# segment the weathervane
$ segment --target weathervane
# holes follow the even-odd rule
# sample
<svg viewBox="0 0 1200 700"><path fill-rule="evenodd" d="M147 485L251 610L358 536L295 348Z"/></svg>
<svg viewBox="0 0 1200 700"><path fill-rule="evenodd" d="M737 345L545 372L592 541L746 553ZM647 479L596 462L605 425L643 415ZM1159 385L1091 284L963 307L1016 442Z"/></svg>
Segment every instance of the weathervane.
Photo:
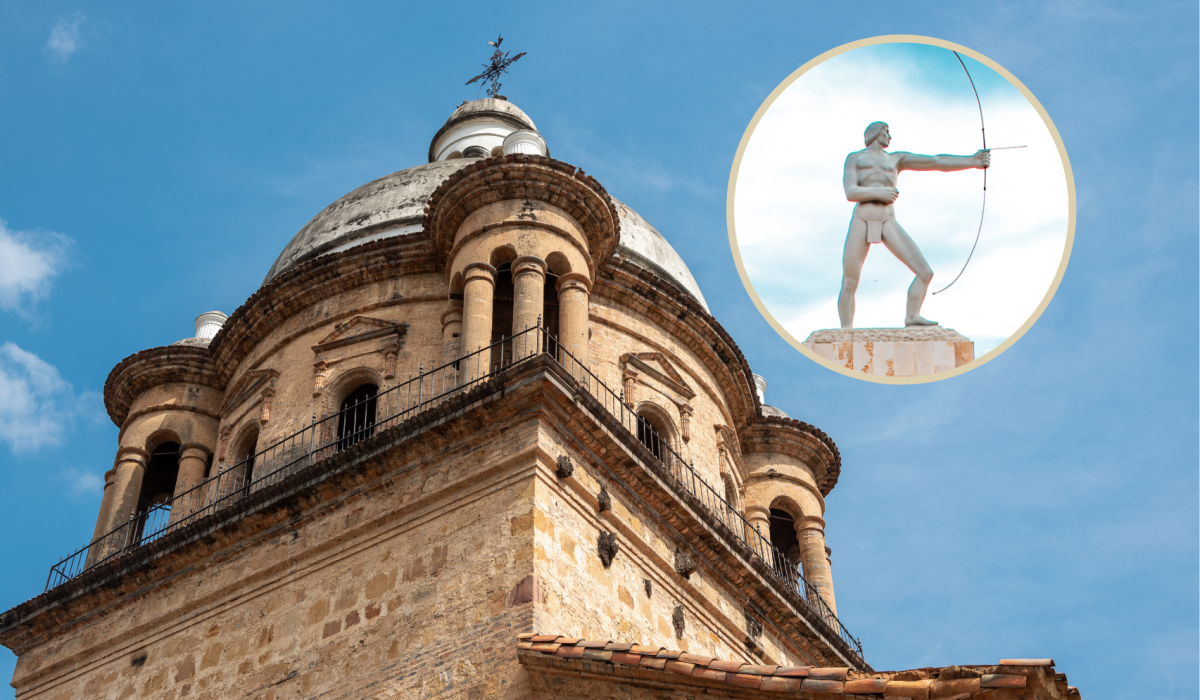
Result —
<svg viewBox="0 0 1200 700"><path fill-rule="evenodd" d="M493 42L489 41L489 45L496 48L488 64L484 64L485 71L466 82L466 86L480 80L491 81L491 85L487 90L489 97L496 98L502 85L499 80L502 75L507 72L510 65L525 55L527 52L522 52L509 59L508 52L502 52L500 46L503 40L499 34L497 40Z"/></svg>

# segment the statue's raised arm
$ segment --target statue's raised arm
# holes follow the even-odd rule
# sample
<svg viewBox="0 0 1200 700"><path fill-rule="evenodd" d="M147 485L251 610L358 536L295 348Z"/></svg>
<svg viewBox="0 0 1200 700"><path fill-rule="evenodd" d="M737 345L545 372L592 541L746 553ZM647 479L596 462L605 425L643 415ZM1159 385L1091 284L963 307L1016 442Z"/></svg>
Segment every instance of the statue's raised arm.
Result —
<svg viewBox="0 0 1200 700"><path fill-rule="evenodd" d="M891 155L899 157L897 171L909 170L914 171L939 171L946 172L970 169L987 169L990 165L990 150L980 150L971 156L943 155L932 156L905 152L895 152Z"/></svg>

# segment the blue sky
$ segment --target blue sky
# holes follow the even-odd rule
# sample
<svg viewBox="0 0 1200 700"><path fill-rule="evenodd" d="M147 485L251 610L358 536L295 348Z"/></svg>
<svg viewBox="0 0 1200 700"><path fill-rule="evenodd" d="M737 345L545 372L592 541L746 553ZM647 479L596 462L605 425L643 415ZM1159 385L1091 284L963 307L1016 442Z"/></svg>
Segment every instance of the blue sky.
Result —
<svg viewBox="0 0 1200 700"><path fill-rule="evenodd" d="M191 335L193 317L209 309L233 310L253 292L290 236L326 204L368 180L424 161L430 138L456 104L477 94L463 84L489 55L485 42L503 28L507 46L530 53L517 64L505 92L534 118L556 157L583 167L665 234L689 264L716 315L769 384L768 401L830 433L840 446L845 466L826 513L840 613L879 670L1050 655L1087 698L1197 697L1197 426L1198 422L1197 9L1194 3L1036 2L697 5L482 5L441 13L419 5L251 3L179 7L157 3L8 2L0 4L0 323L0 471L5 481L0 608L40 593L50 564L88 539L99 503L98 478L111 464L117 438L97 399L109 370L125 355ZM1072 260L1059 292L1037 325L1000 358L960 378L918 386L879 386L833 374L799 355L763 322L741 285L726 242L725 191L736 146L760 102L794 69L828 49L871 35L927 34L972 47L1012 71L1046 106L1067 144L1078 189L1078 222ZM0 676L10 677L14 657L0 651Z"/></svg>

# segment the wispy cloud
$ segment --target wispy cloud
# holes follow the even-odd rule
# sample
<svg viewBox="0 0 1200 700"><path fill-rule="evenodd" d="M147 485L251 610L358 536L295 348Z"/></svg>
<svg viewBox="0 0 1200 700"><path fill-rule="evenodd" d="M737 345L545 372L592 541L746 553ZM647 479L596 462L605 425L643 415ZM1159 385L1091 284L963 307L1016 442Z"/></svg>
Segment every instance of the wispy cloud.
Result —
<svg viewBox="0 0 1200 700"><path fill-rule="evenodd" d="M31 313L34 305L50 292L52 278L67 265L67 250L71 242L67 237L56 233L21 232L9 229L5 221L0 220L0 310L16 312L24 316Z"/></svg>
<svg viewBox="0 0 1200 700"><path fill-rule="evenodd" d="M48 59L51 63L58 65L64 65L76 51L84 45L80 32L80 27L87 20L83 12L75 12L67 15L59 16L49 35L45 48Z"/></svg>
<svg viewBox="0 0 1200 700"><path fill-rule="evenodd" d="M92 472L85 472L71 467L60 473L59 478L66 483L68 495L73 498L85 498L98 497L102 495L104 486L104 480L100 474Z"/></svg>
<svg viewBox="0 0 1200 700"><path fill-rule="evenodd" d="M6 442L12 452L31 452L39 449L58 445L80 417L93 416L99 413L100 397L94 392L76 393L71 384L63 379L55 367L13 343L7 342L0 346L0 441Z"/></svg>

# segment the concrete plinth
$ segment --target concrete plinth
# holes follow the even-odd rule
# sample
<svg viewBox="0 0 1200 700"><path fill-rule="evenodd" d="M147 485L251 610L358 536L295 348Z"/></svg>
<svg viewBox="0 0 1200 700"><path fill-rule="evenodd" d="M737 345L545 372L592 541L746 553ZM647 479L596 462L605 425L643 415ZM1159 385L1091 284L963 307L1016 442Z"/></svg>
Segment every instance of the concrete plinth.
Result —
<svg viewBox="0 0 1200 700"><path fill-rule="evenodd" d="M903 377L920 376L951 370L975 360L974 344L971 340L951 329L933 326L899 328L830 329L814 331L803 344L821 357L852 370L870 375Z"/></svg>

